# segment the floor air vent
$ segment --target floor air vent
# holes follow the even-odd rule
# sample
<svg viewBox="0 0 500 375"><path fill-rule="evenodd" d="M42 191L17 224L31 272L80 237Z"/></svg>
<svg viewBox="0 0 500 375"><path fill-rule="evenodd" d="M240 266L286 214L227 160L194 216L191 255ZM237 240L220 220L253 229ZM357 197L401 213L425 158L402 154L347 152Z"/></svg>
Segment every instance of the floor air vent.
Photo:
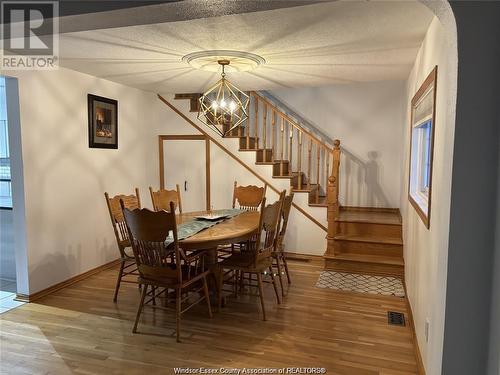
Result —
<svg viewBox="0 0 500 375"><path fill-rule="evenodd" d="M388 324L393 325L401 326L405 326L405 317L403 313L390 311L387 313L388 317Z"/></svg>

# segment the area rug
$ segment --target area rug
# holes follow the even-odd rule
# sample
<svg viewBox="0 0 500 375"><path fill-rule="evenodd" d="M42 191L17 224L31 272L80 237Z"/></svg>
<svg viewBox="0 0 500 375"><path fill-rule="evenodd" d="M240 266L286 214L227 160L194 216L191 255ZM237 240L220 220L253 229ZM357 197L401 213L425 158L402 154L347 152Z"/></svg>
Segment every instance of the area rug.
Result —
<svg viewBox="0 0 500 375"><path fill-rule="evenodd" d="M361 274L345 273L330 271L322 271L315 287L322 288L327 288L345 291L394 296L402 298L405 296L404 288L401 280L393 277L366 275Z"/></svg>

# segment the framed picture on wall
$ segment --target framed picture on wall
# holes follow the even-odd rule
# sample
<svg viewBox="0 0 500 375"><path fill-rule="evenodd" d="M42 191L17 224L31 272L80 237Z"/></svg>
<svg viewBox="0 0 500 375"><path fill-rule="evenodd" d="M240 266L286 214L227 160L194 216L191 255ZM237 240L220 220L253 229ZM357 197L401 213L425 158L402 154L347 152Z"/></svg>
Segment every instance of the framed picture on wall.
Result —
<svg viewBox="0 0 500 375"><path fill-rule="evenodd" d="M118 110L118 102L115 100L91 94L88 94L88 121L89 143L89 148L99 148L118 149L118 118L117 114Z"/></svg>
<svg viewBox="0 0 500 375"><path fill-rule="evenodd" d="M433 151L434 146L436 95L437 71L437 65L427 77L411 101L410 148L409 183L409 200L412 205L428 229L430 226L430 220L432 189Z"/></svg>

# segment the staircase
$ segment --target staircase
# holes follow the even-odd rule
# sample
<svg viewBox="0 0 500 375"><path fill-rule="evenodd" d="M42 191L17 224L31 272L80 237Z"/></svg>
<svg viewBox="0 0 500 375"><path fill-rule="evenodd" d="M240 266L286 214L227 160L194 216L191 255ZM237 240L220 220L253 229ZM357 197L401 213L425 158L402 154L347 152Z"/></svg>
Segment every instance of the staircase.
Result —
<svg viewBox="0 0 500 375"><path fill-rule="evenodd" d="M338 216L334 220L334 233L324 256L326 268L341 272L348 272L403 277L404 271L402 229L402 222L399 210L393 209L346 207L340 207Z"/></svg>
<svg viewBox="0 0 500 375"><path fill-rule="evenodd" d="M309 207L327 207L327 248L324 256L326 268L342 272L364 273L382 275L402 276L404 268L401 217L397 209L385 209L354 207L341 207L339 202L340 140L331 141L313 129L307 128L289 115L270 99L256 92L250 92L249 119L243 124L233 129L225 138L239 138L239 152L255 152L255 165L272 165L272 177L276 179L289 179L291 191L297 194L307 194ZM190 112L198 112L200 94L176 94L175 99L190 99Z"/></svg>
<svg viewBox="0 0 500 375"><path fill-rule="evenodd" d="M340 142L336 140L336 146L331 146L312 131L300 125L268 99L256 92L249 92L250 97L249 118L246 123L233 129L225 138L239 138L239 152L254 152L256 157L254 162L258 165L271 165L273 169L273 178L280 179L289 179L291 192L308 194L308 204L312 207L327 207L326 198L326 189L330 167L333 163L334 149L336 147L340 152ZM198 99L201 94L176 94L175 99L190 99L190 112L199 112Z"/></svg>

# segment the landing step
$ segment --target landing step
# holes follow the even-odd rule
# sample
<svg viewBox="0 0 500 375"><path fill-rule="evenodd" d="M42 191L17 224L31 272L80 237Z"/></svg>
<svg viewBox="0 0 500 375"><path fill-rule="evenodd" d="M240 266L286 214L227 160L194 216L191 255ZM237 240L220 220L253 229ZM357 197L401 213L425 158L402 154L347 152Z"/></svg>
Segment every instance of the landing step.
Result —
<svg viewBox="0 0 500 375"><path fill-rule="evenodd" d="M395 209L389 209L353 207L354 208L340 208L339 217L335 220L338 222L353 222L366 223L390 225L402 225L402 222L399 210Z"/></svg>
<svg viewBox="0 0 500 375"><path fill-rule="evenodd" d="M328 207L326 197L322 196L321 195L316 203L316 201L314 198L312 201L308 202L308 205L314 207Z"/></svg>
<svg viewBox="0 0 500 375"><path fill-rule="evenodd" d="M399 258L384 256L377 255L345 254L339 254L330 258L340 260L345 260L364 263L376 263L383 264L400 266L404 266L404 262L403 258Z"/></svg>
<svg viewBox="0 0 500 375"><path fill-rule="evenodd" d="M317 189L317 184L310 184L310 186L311 187L307 188L307 184L303 184L303 185L301 189L297 188L292 188L292 191L295 192L305 192L309 193Z"/></svg>
<svg viewBox="0 0 500 375"><path fill-rule="evenodd" d="M271 161L267 161L265 162L261 161L259 162L255 162L256 165L274 165L275 163Z"/></svg>
<svg viewBox="0 0 500 375"><path fill-rule="evenodd" d="M338 235L333 238L337 241L347 241L354 242L373 243L382 244L399 245L403 245L403 241L399 238L381 237L374 236L352 235Z"/></svg>
<svg viewBox="0 0 500 375"><path fill-rule="evenodd" d="M376 255L343 254L337 255L329 255L325 254L324 256L326 269L340 272L344 272L362 274L380 275L398 277L404 277L404 262L403 258L387 257Z"/></svg>

